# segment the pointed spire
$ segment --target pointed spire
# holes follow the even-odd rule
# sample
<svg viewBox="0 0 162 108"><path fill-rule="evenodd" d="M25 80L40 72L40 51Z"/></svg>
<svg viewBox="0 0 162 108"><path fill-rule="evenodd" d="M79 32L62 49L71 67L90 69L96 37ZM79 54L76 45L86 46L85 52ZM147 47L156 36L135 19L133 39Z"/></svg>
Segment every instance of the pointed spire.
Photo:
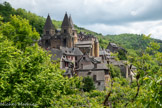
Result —
<svg viewBox="0 0 162 108"><path fill-rule="evenodd" d="M66 11L62 24L61 27L65 26L69 27L70 25L69 19Z"/></svg>
<svg viewBox="0 0 162 108"><path fill-rule="evenodd" d="M70 14L69 19L70 25L74 31L74 25Z"/></svg>
<svg viewBox="0 0 162 108"><path fill-rule="evenodd" d="M48 14L45 25L44 24L44 29L54 29L54 25L52 23L49 13Z"/></svg>

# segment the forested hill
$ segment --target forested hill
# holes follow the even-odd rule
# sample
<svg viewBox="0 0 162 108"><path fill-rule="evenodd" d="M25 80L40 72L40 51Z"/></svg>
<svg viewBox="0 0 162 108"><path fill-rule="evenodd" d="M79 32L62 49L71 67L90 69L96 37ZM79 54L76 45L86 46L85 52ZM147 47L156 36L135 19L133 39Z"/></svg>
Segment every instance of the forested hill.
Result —
<svg viewBox="0 0 162 108"><path fill-rule="evenodd" d="M111 41L109 42L113 42L125 48L130 49L138 50L139 49L145 49L150 42L153 41L154 41L160 44L160 48L159 51L162 52L162 40L150 38L148 39L144 39L145 37L142 33L141 35L137 34L120 34L118 35L109 35L105 36L105 39Z"/></svg>
<svg viewBox="0 0 162 108"><path fill-rule="evenodd" d="M144 42L142 35L132 34L127 34L111 35L103 36L102 34L91 31L81 27L78 27L76 24L75 27L78 32L80 32L81 31L86 33L87 34L91 34L97 36L99 40L100 44L100 45L102 48L106 48L109 42L113 42L120 46L125 47L123 48L137 50L142 48L146 48L147 44L152 40L154 40L159 43L161 44L161 47L159 51L161 51L162 52L162 41L160 40L153 39L145 40ZM37 32L39 32L40 36L42 33L43 27L45 23L46 18L42 17L30 12L31 11L27 11L24 9L19 8L17 9L12 8L12 6L7 2L2 3L4 4L0 4L0 14L3 18L3 22L7 22L10 21L10 15L18 15L25 19L29 20L30 25L32 25L32 27L36 28ZM57 21L53 19L52 21L54 25L57 29L60 29L62 22L63 21ZM143 45L143 46L141 45L142 43ZM63 12L62 14L64 14Z"/></svg>

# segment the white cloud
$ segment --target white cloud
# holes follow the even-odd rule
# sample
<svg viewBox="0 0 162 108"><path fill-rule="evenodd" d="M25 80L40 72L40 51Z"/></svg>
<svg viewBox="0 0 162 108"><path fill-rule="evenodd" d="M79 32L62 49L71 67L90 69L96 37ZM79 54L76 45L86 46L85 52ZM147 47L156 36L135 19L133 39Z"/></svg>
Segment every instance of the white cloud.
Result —
<svg viewBox="0 0 162 108"><path fill-rule="evenodd" d="M87 28L97 32L100 32L104 34L109 34L114 33L112 34L127 33L146 33L144 34L152 33L153 38L157 38L161 39L162 33L160 29L162 24L161 25L162 16L161 11L162 13L162 0L0 0L0 2L6 1L10 2L13 7L16 8L23 8L27 10L35 13L41 16L42 16L46 17L49 12L51 16L51 18L58 20L62 20L65 12L67 11L68 13L72 14L73 22L79 26L87 27Z"/></svg>
<svg viewBox="0 0 162 108"><path fill-rule="evenodd" d="M151 36L152 38L161 39L162 41L162 20L158 20L160 21L150 21L140 22L136 22L130 23L126 25L112 25L114 26L110 25L100 24L86 25L85 27L89 29L89 30L93 30L99 33L102 33L106 35L107 34L114 34L129 33L140 34L144 34L149 35L147 34L152 34Z"/></svg>

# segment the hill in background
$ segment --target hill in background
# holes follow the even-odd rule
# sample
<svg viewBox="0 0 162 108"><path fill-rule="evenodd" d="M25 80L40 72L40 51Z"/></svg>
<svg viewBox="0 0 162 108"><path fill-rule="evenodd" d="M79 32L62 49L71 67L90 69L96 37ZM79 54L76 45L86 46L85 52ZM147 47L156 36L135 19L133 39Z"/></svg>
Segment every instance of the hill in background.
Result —
<svg viewBox="0 0 162 108"><path fill-rule="evenodd" d="M161 47L160 47L159 51L162 52L162 40L156 39L150 38L152 39L147 40L143 40L143 35L133 34L125 34L113 35L109 35L103 36L102 34L94 32L90 30L88 30L82 27L77 27L79 26L75 25L75 28L79 34L80 30L81 31L87 34L91 34L97 37L98 37L100 43L100 47L102 48L106 48L109 42L112 42L127 49L131 49L135 50L144 49L146 48L148 43L151 41L155 41L160 44ZM30 25L32 25L32 27L36 28L36 29L38 33L39 31L40 37L43 32L43 27L45 23L46 18L42 17L30 12L31 11L27 11L24 9L20 8L16 9L12 8L12 6L7 2L2 3L4 4L0 4L0 14L3 18L3 21L6 22L10 21L10 15L18 15L25 19L29 20ZM61 27L62 21L57 21L53 19L52 21L54 25L57 29L60 29Z"/></svg>

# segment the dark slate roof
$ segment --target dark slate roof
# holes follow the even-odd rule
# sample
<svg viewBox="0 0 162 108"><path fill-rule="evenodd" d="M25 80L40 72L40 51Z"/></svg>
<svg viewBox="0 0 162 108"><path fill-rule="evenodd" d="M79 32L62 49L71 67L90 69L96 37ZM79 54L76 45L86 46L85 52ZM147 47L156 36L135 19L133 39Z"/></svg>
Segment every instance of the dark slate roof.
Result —
<svg viewBox="0 0 162 108"><path fill-rule="evenodd" d="M79 50L80 49L75 47L73 48L62 47L61 49L64 54L69 55L75 55L76 56L83 55L83 53Z"/></svg>
<svg viewBox="0 0 162 108"><path fill-rule="evenodd" d="M58 49L52 48L50 51L51 55L52 53L52 58L51 56L52 60L56 60L61 58L63 54L63 52L62 51Z"/></svg>
<svg viewBox="0 0 162 108"><path fill-rule="evenodd" d="M110 43L111 46L116 47L118 46L114 43Z"/></svg>
<svg viewBox="0 0 162 108"><path fill-rule="evenodd" d="M74 54L75 55L83 55L83 54L80 50L79 48L74 48L74 52L73 50Z"/></svg>
<svg viewBox="0 0 162 108"><path fill-rule="evenodd" d="M74 31L74 25L70 14L69 19L69 21L72 28Z"/></svg>
<svg viewBox="0 0 162 108"><path fill-rule="evenodd" d="M93 58L94 57L90 58L91 62L94 64L100 63L101 62L101 58L100 60L101 57L97 57Z"/></svg>
<svg viewBox="0 0 162 108"><path fill-rule="evenodd" d="M110 53L106 52L105 50L101 50L100 52L99 50L99 55L106 55L110 56Z"/></svg>
<svg viewBox="0 0 162 108"><path fill-rule="evenodd" d="M79 41L75 44L78 45L91 45L92 43L92 41Z"/></svg>
<svg viewBox="0 0 162 108"><path fill-rule="evenodd" d="M74 71L70 68L69 67L63 75L72 75L72 71Z"/></svg>
<svg viewBox="0 0 162 108"><path fill-rule="evenodd" d="M66 26L67 27L71 27L71 25L69 21L69 19L67 14L66 12L61 26L62 27Z"/></svg>
<svg viewBox="0 0 162 108"><path fill-rule="evenodd" d="M86 70L89 69L87 70L92 69L98 70L99 68L99 70L104 69L102 70L107 69L108 69L108 68L105 63L100 63L102 64L97 64L97 68L94 68L94 64L86 65L83 66L83 69L80 70L84 70L84 69Z"/></svg>
<svg viewBox="0 0 162 108"><path fill-rule="evenodd" d="M116 66L124 66L124 63L121 61L112 61L112 64Z"/></svg>
<svg viewBox="0 0 162 108"><path fill-rule="evenodd" d="M49 14L48 14L45 25L44 24L44 29L54 29L55 28L54 25L53 25L50 17Z"/></svg>

